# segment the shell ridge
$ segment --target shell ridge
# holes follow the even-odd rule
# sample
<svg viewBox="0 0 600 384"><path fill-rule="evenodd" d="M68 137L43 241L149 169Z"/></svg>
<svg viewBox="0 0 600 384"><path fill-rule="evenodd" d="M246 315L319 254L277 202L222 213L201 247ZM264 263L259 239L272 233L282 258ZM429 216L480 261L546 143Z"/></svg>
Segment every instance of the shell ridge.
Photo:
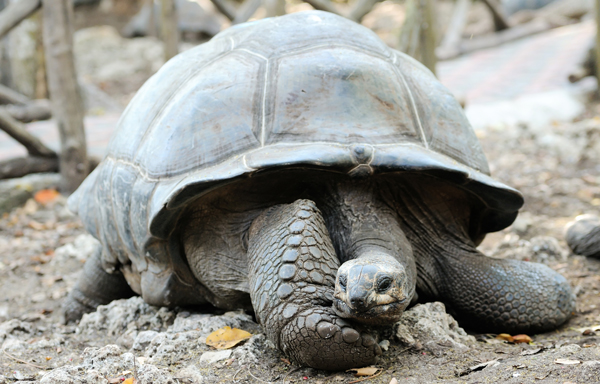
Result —
<svg viewBox="0 0 600 384"><path fill-rule="evenodd" d="M312 45L304 46L297 48L293 48L289 50L284 51L278 56L285 57L303 53L308 51L317 50L325 48L345 48L350 50L359 51L367 55L380 59L389 60L390 58L389 51L387 55L368 47L356 44L351 44L339 42L339 39L324 39L324 43L316 45Z"/></svg>
<svg viewBox="0 0 600 384"><path fill-rule="evenodd" d="M404 76L400 70L399 71L398 65L393 65L392 67L397 76L399 77L407 91L413 112L417 121L420 136L426 149L429 149L429 144L424 131L422 124L414 98L413 94Z"/></svg>

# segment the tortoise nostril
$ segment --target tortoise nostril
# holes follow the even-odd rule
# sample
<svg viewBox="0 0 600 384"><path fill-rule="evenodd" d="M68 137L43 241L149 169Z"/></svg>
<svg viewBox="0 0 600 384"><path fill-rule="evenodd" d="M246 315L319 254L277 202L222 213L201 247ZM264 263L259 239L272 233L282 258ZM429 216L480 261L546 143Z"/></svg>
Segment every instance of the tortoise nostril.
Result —
<svg viewBox="0 0 600 384"><path fill-rule="evenodd" d="M351 305L356 309L361 310L366 308L367 307L367 303L365 298L363 297L352 297L350 300Z"/></svg>

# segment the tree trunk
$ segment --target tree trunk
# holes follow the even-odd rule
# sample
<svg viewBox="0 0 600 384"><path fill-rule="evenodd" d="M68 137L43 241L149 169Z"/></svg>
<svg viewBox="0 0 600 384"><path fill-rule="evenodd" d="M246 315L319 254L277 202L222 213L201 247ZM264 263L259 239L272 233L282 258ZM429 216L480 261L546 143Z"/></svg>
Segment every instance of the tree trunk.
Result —
<svg viewBox="0 0 600 384"><path fill-rule="evenodd" d="M175 4L175 0L161 0L161 35L164 45L165 61L167 61L178 54L178 45L179 41L176 9Z"/></svg>
<svg viewBox="0 0 600 384"><path fill-rule="evenodd" d="M422 62L435 76L436 70L437 59L435 53L435 49L437 45L437 41L435 27L434 2L436 0L421 0L421 11L423 15L423 21L421 25L421 32Z"/></svg>
<svg viewBox="0 0 600 384"><path fill-rule="evenodd" d="M236 14L236 10L234 6L227 1L229 0L211 0L211 1L216 8L232 22L235 18Z"/></svg>
<svg viewBox="0 0 600 384"><path fill-rule="evenodd" d="M442 41L437 50L441 52L453 52L457 51L462 38L462 34L466 24L468 12L471 4L471 0L457 0L454 8L452 17Z"/></svg>
<svg viewBox="0 0 600 384"><path fill-rule="evenodd" d="M54 113L60 133L61 147L59 166L61 174L61 191L68 194L73 192L81 183L88 173L88 163L84 127L83 123L84 111L80 88L77 79L73 54L73 9L71 0L42 0L43 6L43 24L48 86Z"/></svg>
<svg viewBox="0 0 600 384"><path fill-rule="evenodd" d="M406 13L405 20L400 32L398 45L400 50L406 53L421 62L435 74L435 69L437 61L435 54L436 41L437 42L434 25L434 14L433 0L408 0L406 4Z"/></svg>
<svg viewBox="0 0 600 384"><path fill-rule="evenodd" d="M303 0L317 10L325 11L328 12L343 16L343 15L331 1L327 0Z"/></svg>
<svg viewBox="0 0 600 384"><path fill-rule="evenodd" d="M239 24L248 21L260 6L261 4L261 0L245 0L242 4L237 13L236 16L232 22L232 24Z"/></svg>
<svg viewBox="0 0 600 384"><path fill-rule="evenodd" d="M595 16L596 24L597 32L596 30L595 61L595 70L597 81L598 86L596 91L597 95L600 95L600 36L600 0L595 0Z"/></svg>
<svg viewBox="0 0 600 384"><path fill-rule="evenodd" d="M370 12L377 3L382 0L357 0L355 4L349 13L347 17L352 20L360 23L363 17Z"/></svg>
<svg viewBox="0 0 600 384"><path fill-rule="evenodd" d="M506 18L502 9L499 3L495 0L481 0L488 8L492 14L495 27L495 30L498 31L504 30L510 28L510 25Z"/></svg>
<svg viewBox="0 0 600 384"><path fill-rule="evenodd" d="M264 0L264 4L266 11L266 16L269 17L281 16L285 14L286 13L285 8L285 0Z"/></svg>

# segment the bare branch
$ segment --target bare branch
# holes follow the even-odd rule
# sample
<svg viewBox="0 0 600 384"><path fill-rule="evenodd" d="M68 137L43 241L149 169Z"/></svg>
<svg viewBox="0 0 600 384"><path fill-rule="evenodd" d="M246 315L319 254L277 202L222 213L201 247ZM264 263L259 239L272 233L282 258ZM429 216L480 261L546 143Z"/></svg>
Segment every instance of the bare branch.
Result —
<svg viewBox="0 0 600 384"><path fill-rule="evenodd" d="M56 153L47 147L36 137L27 131L25 129L23 124L13 118L6 110L0 109L0 128L20 143L27 149L29 154L33 156L46 157L56 157Z"/></svg>
<svg viewBox="0 0 600 384"><path fill-rule="evenodd" d="M261 4L261 0L246 0L242 5L238 11L232 23L233 24L239 24L248 21L256 11Z"/></svg>
<svg viewBox="0 0 600 384"><path fill-rule="evenodd" d="M12 1L5 9L0 12L0 38L4 37L9 31L41 7L41 0L21 0L19 1Z"/></svg>
<svg viewBox="0 0 600 384"><path fill-rule="evenodd" d="M357 0L355 4L349 13L347 17L353 21L360 22L364 16L370 12L377 3L382 0Z"/></svg>
<svg viewBox="0 0 600 384"><path fill-rule="evenodd" d="M495 30L498 31L504 30L510 28L510 25L506 18L502 9L499 3L495 0L481 0L488 8L492 14L495 27Z"/></svg>
<svg viewBox="0 0 600 384"><path fill-rule="evenodd" d="M220 12L224 15L231 21L235 20L236 14L236 10L234 6L227 1L229 0L211 0L211 1Z"/></svg>
<svg viewBox="0 0 600 384"><path fill-rule="evenodd" d="M58 157L51 158L45 157L34 157L30 156L28 157L24 157L12 159L0 162L0 179L4 179L21 177L33 173L58 172Z"/></svg>
<svg viewBox="0 0 600 384"><path fill-rule="evenodd" d="M328 0L303 0L317 10L325 11L336 14L342 16L344 16L342 12L331 2Z"/></svg>
<svg viewBox="0 0 600 384"><path fill-rule="evenodd" d="M0 84L0 104L11 104L24 105L31 101L27 96L23 95L16 91L4 85Z"/></svg>

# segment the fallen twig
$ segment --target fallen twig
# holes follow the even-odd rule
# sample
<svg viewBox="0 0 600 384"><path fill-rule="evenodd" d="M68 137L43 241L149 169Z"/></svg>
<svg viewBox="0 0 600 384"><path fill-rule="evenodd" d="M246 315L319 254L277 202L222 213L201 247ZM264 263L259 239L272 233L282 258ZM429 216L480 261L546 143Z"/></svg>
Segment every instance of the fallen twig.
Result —
<svg viewBox="0 0 600 384"><path fill-rule="evenodd" d="M302 367L299 367L295 368L289 371L286 375L283 380L283 384L285 384L287 380L288 377L294 372L300 369Z"/></svg>
<svg viewBox="0 0 600 384"><path fill-rule="evenodd" d="M138 380L137 372L136 361L136 357L134 353L133 355L133 368L134 380L136 384L140 384Z"/></svg>
<svg viewBox="0 0 600 384"><path fill-rule="evenodd" d="M247 373L254 378L254 379L264 383L271 384L275 384L274 382L268 381L263 380L255 376L248 370Z"/></svg>
<svg viewBox="0 0 600 384"><path fill-rule="evenodd" d="M3 348L3 353L8 357L18 362L40 369L48 370L53 368L41 366L28 362L24 360L19 359L11 355L5 350Z"/></svg>

